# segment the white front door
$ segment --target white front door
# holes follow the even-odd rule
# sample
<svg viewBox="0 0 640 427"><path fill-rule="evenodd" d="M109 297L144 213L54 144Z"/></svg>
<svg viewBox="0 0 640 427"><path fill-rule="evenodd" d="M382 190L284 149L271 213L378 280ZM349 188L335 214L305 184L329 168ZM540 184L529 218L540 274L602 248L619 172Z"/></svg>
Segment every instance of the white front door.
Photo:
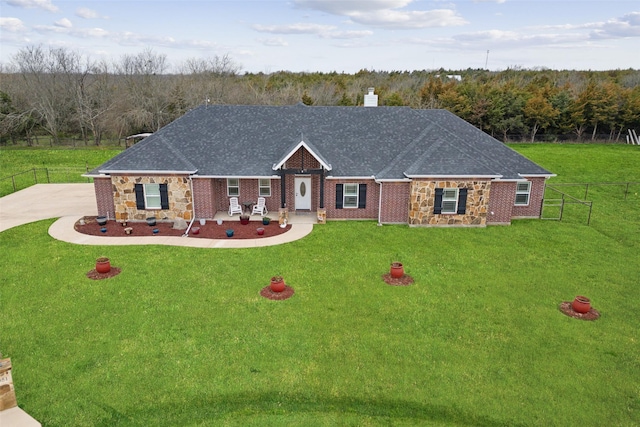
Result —
<svg viewBox="0 0 640 427"><path fill-rule="evenodd" d="M296 210L311 210L311 177L295 177L295 206Z"/></svg>

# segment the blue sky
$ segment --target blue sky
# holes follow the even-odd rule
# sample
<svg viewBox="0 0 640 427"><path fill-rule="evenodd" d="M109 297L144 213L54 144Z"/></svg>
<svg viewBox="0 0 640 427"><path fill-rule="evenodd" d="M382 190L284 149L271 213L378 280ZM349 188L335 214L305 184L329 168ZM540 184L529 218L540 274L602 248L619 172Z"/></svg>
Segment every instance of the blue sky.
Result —
<svg viewBox="0 0 640 427"><path fill-rule="evenodd" d="M371 70L399 70L487 68L500 71L509 67L596 70L640 67L640 1L465 0L461 1L385 0L300 0L170 1L156 0L120 1L0 0L0 63L8 64L19 49L31 45L69 48L91 58L116 61L124 54L135 54L150 48L156 53L165 55L174 70L187 59L229 55L244 71L255 72L296 71L334 71L352 73L365 68Z"/></svg>

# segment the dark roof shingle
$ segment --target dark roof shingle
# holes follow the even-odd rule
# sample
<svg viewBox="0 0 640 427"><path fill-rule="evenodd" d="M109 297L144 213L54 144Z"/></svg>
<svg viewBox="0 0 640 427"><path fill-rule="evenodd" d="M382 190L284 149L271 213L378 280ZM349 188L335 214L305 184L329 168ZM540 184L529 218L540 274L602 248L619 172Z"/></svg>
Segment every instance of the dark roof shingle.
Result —
<svg viewBox="0 0 640 427"><path fill-rule="evenodd" d="M292 106L245 106L215 105L201 106L191 111L97 168L94 172L107 173L118 171L146 171L150 172L183 171L206 176L270 176L274 174L272 167L283 159L289 151L303 140L326 163L333 167L329 175L342 177L355 176L374 176L379 179L404 179L407 175L422 176L501 176L505 179L516 179L523 175L551 175L549 172L446 110L416 110L406 107L310 107L299 104Z"/></svg>

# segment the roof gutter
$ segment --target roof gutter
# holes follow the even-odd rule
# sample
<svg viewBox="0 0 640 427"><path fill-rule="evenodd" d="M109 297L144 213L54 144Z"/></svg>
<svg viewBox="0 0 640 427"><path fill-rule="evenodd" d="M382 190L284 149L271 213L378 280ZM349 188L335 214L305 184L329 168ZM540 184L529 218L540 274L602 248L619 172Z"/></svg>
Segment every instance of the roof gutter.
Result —
<svg viewBox="0 0 640 427"><path fill-rule="evenodd" d="M460 178L469 179L473 178L488 179L499 179L504 175L411 175L404 173L408 178L417 179L449 179Z"/></svg>
<svg viewBox="0 0 640 427"><path fill-rule="evenodd" d="M375 176L328 176L324 179L330 180L334 180L338 179L343 180L365 180L374 179L375 181Z"/></svg>
<svg viewBox="0 0 640 427"><path fill-rule="evenodd" d="M198 179L226 179L230 178L245 179L280 179L280 175L263 175L259 176L259 175L252 176L230 175L198 175L191 178Z"/></svg>
<svg viewBox="0 0 640 427"><path fill-rule="evenodd" d="M168 175L177 175L182 174L182 175L186 174L191 175L197 173L197 169L195 170L191 170L183 171L177 170L173 171L169 170L98 170L102 174L141 174L147 175L151 174Z"/></svg>
<svg viewBox="0 0 640 427"><path fill-rule="evenodd" d="M387 179L380 179L379 178L375 179L376 184L377 183L388 182L411 182L412 180L408 178L394 179L389 178Z"/></svg>
<svg viewBox="0 0 640 427"><path fill-rule="evenodd" d="M556 174L551 173L547 174L521 174L519 173L518 175L524 178L525 177L541 177L548 178L555 177L558 175Z"/></svg>

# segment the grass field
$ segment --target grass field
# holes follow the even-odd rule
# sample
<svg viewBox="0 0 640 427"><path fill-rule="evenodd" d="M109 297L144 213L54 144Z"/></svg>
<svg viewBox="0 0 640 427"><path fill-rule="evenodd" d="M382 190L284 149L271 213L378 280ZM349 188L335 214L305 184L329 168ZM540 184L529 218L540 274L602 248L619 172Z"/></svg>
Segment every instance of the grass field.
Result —
<svg viewBox="0 0 640 427"><path fill-rule="evenodd" d="M117 154L122 150L114 149L93 148L81 149L13 149L2 148L0 152L0 197L12 193L14 189L19 190L37 183L84 182L90 182L90 180L81 176L85 172L103 163Z"/></svg>
<svg viewBox="0 0 640 427"><path fill-rule="evenodd" d="M594 204L591 226L586 226L581 209L568 209L564 221L520 220L511 226L465 229L378 227L370 221L334 222L315 227L311 235L290 244L256 249L209 250L168 247L86 247L57 242L46 234L52 219L0 232L2 283L0 287L0 350L13 361L13 377L20 406L46 426L358 425L511 426L640 426L640 290L640 198L637 186L628 197L605 186L590 190ZM628 146L518 145L513 147L559 175L555 182L634 181L639 177L640 149ZM557 305L579 294L589 296L602 318L591 323L560 314ZM296 293L289 301L269 301L258 294L274 274L281 274ZM405 287L388 286L380 278L392 260L401 260L416 284ZM123 273L105 281L91 281L85 277L98 256L107 256Z"/></svg>

